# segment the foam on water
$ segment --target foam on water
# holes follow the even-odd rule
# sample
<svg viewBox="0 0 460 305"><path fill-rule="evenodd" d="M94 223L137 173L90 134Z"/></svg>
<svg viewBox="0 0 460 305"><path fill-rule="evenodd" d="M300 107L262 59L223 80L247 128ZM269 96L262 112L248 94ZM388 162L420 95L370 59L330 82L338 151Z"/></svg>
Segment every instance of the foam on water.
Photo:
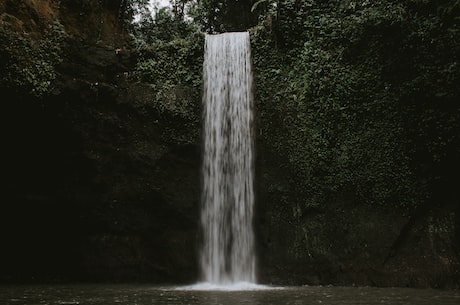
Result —
<svg viewBox="0 0 460 305"><path fill-rule="evenodd" d="M197 291L246 291L263 290L278 289L282 289L282 287L277 287L257 284L249 282L237 282L225 284L218 284L206 282L203 282L192 285L178 287L174 290Z"/></svg>

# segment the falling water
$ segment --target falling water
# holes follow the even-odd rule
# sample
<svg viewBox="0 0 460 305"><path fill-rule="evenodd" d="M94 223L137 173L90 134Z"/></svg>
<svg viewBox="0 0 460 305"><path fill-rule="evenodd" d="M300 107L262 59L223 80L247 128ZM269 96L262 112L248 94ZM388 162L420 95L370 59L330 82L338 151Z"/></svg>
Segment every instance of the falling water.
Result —
<svg viewBox="0 0 460 305"><path fill-rule="evenodd" d="M254 174L254 147L252 133L253 109L251 63L249 34L245 32L214 35L206 35L205 43L203 112L204 120L204 150L202 171L203 179L202 204L202 214L201 218L204 237L201 255L201 270L204 281L216 284L230 284L240 282L255 282L254 232L252 227L254 196L253 184Z"/></svg>

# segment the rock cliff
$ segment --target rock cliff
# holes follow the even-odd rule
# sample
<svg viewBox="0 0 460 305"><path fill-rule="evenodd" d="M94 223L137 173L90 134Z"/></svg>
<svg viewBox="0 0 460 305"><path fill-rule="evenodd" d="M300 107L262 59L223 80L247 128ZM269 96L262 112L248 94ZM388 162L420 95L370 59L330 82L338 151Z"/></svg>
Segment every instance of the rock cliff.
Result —
<svg viewBox="0 0 460 305"><path fill-rule="evenodd" d="M200 175L200 86L171 86L167 96L159 97L156 85L132 76L141 54L131 44L125 21L126 1L81 0L77 1L37 0L0 0L0 52L2 111L3 200L0 209L2 252L0 282L145 281L163 283L183 283L196 281L198 274ZM256 229L260 280L265 283L282 284L319 284L436 287L457 287L460 283L460 213L457 195L445 192L436 205L422 206L412 213L402 214L399 210L360 203L353 193L341 192L322 206L307 206L296 180L296 170L289 166L289 153L280 153L282 144L266 133L272 126L282 130L284 113L272 98L273 94L261 91L256 82L256 96L258 112ZM262 70L275 68L257 66L258 60L255 64L256 76ZM261 103L260 95L271 97ZM265 55L256 49L255 56Z"/></svg>

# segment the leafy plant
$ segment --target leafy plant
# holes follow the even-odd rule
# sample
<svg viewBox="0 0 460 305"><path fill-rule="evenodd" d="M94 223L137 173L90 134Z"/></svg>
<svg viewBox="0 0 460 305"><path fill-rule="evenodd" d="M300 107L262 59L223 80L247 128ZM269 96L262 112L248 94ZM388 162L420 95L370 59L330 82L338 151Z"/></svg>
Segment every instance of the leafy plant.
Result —
<svg viewBox="0 0 460 305"><path fill-rule="evenodd" d="M438 165L451 162L454 155L458 155L459 137L453 130L459 123L458 89L452 83L459 80L458 65L458 22L450 19L457 6L454 0L446 11L446 4L436 4L432 1L379 2L359 1L280 1L275 11L252 31L252 38L256 76L256 94L265 144L284 158L293 175L288 184L295 190L291 199L307 206L321 206L343 193L351 194L360 201L370 204L411 210L428 201L435 195L437 180L452 181L453 177L450 170L440 171Z"/></svg>
<svg viewBox="0 0 460 305"><path fill-rule="evenodd" d="M56 76L55 66L61 62L62 46L66 35L64 27L57 21L49 25L49 30L42 38L37 41L25 33L20 33L12 30L7 22L4 22L3 26L0 30L0 40L3 47L1 51L3 59L0 63L4 72L1 76L0 81L1 86L18 90L24 90L37 97L41 97L49 92L52 87L52 83Z"/></svg>

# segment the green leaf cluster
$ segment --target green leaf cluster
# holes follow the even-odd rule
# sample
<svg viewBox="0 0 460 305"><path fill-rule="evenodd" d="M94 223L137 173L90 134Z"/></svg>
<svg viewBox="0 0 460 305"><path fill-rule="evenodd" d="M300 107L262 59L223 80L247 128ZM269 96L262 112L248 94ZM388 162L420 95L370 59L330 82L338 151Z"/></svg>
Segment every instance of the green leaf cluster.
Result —
<svg viewBox="0 0 460 305"><path fill-rule="evenodd" d="M288 1L278 1L276 8L267 14L260 25L251 30L256 74L256 97L264 143L286 160L286 167L293 173L289 182L297 198L290 198L306 207L323 205L338 196L350 194L362 202L410 210L437 197L439 181L456 181L448 164L455 165L455 156L459 156L460 138L456 130L460 122L459 89L455 84L459 82L458 58L460 44L457 13L459 9L458 1L381 1L377 3L369 1Z"/></svg>
<svg viewBox="0 0 460 305"><path fill-rule="evenodd" d="M184 143L195 143L199 134L202 76L203 48L204 39L203 35L194 24L182 18L177 18L171 10L163 9L156 13L155 18L146 18L136 25L136 30L133 35L133 45L137 53L137 62L133 74L137 81L150 87L148 105L143 105L155 110L167 135L164 136L173 141Z"/></svg>
<svg viewBox="0 0 460 305"><path fill-rule="evenodd" d="M44 36L39 39L32 38L29 34L16 31L12 29L8 22L4 21L0 30L1 58L0 65L2 72L0 79L0 86L26 92L38 97L45 95L52 89L52 84L56 76L56 72L55 67L62 61L62 47L67 35L62 25L57 21L49 25L48 30Z"/></svg>
<svg viewBox="0 0 460 305"><path fill-rule="evenodd" d="M199 33L186 38L177 38L171 41L160 42L156 42L139 50L139 55L137 64L134 72L139 81L151 84L156 92L156 96L154 100L161 112L167 111L176 115L189 116L193 116L196 111L196 101L200 101L201 88L202 62L202 43L203 39ZM191 93L184 96L180 92L185 90Z"/></svg>

